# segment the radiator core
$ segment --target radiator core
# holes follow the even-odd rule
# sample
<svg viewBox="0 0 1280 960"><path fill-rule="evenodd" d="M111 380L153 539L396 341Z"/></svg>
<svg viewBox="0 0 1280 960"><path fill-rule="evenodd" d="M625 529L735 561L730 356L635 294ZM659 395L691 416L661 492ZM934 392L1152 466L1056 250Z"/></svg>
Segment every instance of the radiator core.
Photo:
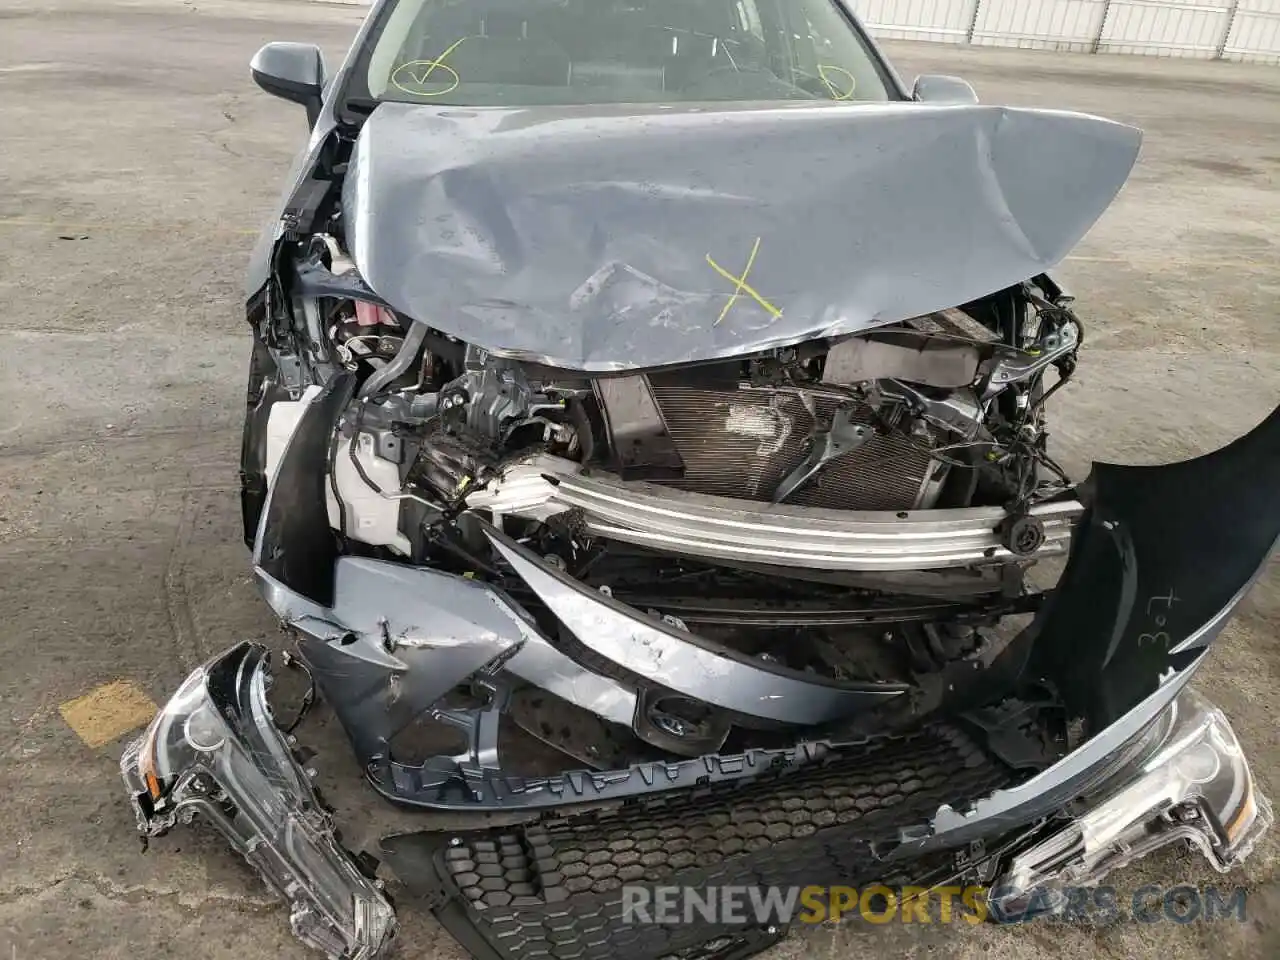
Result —
<svg viewBox="0 0 1280 960"><path fill-rule="evenodd" d="M798 395L763 387L716 390L685 386L653 378L649 386L685 467L684 478L663 482L691 492L769 502L784 478L805 460L811 447L815 418ZM929 505L921 502L930 470L937 466L930 460L928 439L878 435L833 463L788 499L788 503L815 507L856 510L905 510ZM835 398L815 397L815 411L827 421L840 402ZM871 411L869 407L855 414L855 421L871 422Z"/></svg>

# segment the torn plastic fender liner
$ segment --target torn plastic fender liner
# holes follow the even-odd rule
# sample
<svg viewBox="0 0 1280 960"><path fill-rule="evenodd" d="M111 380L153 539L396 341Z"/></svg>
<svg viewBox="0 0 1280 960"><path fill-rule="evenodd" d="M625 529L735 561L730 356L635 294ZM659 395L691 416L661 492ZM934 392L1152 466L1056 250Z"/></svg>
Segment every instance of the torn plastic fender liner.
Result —
<svg viewBox="0 0 1280 960"><path fill-rule="evenodd" d="M1256 428L1226 447L1193 460L1160 466L1096 465L1081 490L1090 507L1087 522L1078 530L1067 570L1033 630L1034 648L1028 667L1030 675L1052 678L1070 706L1100 732L1191 666L1217 635L1264 567L1280 536L1280 411L1278 407Z"/></svg>
<svg viewBox="0 0 1280 960"><path fill-rule="evenodd" d="M273 406L277 402L289 399L289 393L272 378L277 372L276 364L263 340L255 336L249 366L249 380L246 393L246 412L241 441L241 509L245 543L248 548L253 549L268 487L266 460L267 456L267 428ZM251 321L260 321L263 308L260 302L251 307Z"/></svg>
<svg viewBox="0 0 1280 960"><path fill-rule="evenodd" d="M953 844L1048 815L1097 784L1188 683L1213 642L1231 618L1280 542L1280 410L1278 406L1256 428L1222 449L1188 461L1149 467L1097 464L1078 492L1087 507L1060 583L1034 621L990 669L996 688L1008 689L995 678L1007 671L1023 683L1052 682L1073 714L1085 718L1087 739L1058 763L1021 784L960 808L940 809L919 848Z"/></svg>

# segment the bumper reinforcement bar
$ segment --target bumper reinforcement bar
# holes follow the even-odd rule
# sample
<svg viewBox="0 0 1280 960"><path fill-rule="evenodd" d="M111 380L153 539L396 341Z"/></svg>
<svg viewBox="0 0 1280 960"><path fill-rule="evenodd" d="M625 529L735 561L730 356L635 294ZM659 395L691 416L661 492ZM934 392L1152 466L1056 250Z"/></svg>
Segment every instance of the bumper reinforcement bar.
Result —
<svg viewBox="0 0 1280 960"><path fill-rule="evenodd" d="M639 481L623 481L606 474L581 475L578 466L545 457L511 468L501 479L467 497L467 507L488 509L500 514L546 518L571 509L580 510L585 528L598 536L703 559L833 571L882 572L935 570L1063 554L1084 506L1075 500L1042 504L1031 508L1028 515L1042 526L1043 537L1028 550L1014 554L1005 543L1004 528L1011 516L1000 507L892 512L835 510L749 502L693 493Z"/></svg>

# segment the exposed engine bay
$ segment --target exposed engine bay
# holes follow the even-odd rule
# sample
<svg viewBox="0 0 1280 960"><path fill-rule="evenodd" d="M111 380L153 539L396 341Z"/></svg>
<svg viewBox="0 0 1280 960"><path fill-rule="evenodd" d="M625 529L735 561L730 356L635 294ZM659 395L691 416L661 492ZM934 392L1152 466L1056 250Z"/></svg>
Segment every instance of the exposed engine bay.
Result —
<svg viewBox="0 0 1280 960"><path fill-rule="evenodd" d="M1043 276L978 302L855 336L646 373L593 376L503 357L405 318L384 305L334 296L315 297L303 312L309 324L288 334L302 349L272 357L277 367L306 371L272 407L266 431L266 464L274 464L303 403L304 381L322 382L342 370L357 384L329 437L326 497L330 525L350 555L417 565L491 584L534 614L543 630L569 644L584 643L520 565L530 555L576 588L626 606L642 622L700 637L731 655L829 684L858 685L871 701L987 652L1001 618L1037 609L1022 576L1035 559L1064 552L1081 508L1067 493L1070 481L1048 452L1046 400L1073 375L1083 334L1069 295ZM654 742L676 755L698 756L730 734L777 724L778 716L736 714L632 676L650 704L631 729L631 755L615 742L608 759L647 757ZM303 273L335 283L354 270L334 235L315 237ZM547 724L525 719L527 729L583 762L604 767L606 755L546 734ZM899 544L895 528L921 531ZM778 528L759 533L775 511Z"/></svg>

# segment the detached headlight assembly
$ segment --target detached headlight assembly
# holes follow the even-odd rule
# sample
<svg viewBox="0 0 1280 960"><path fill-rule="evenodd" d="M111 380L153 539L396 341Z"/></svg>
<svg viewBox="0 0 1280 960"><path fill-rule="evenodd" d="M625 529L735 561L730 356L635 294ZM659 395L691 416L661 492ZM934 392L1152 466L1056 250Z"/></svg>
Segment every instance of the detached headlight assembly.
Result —
<svg viewBox="0 0 1280 960"><path fill-rule="evenodd" d="M1164 847L1183 841L1200 851L1214 868L1223 873L1239 865L1274 821L1271 805L1257 790L1242 750L1223 712L1188 687L1171 706L1168 731L1152 753L1102 793L1073 803L1071 822L1013 857L988 894L993 917L1002 920L1025 920L1062 911L1068 904L1067 888L1095 885L1111 872Z"/></svg>
<svg viewBox="0 0 1280 960"><path fill-rule="evenodd" d="M383 955L395 932L395 916L378 883L365 875L335 839L332 822L274 722L266 697L269 652L261 646L244 642L195 671L122 757L121 770L133 800L139 831L145 837L161 836L179 822L189 823L197 814L212 823L263 877L267 884L290 903L292 931L306 943L342 960L372 960Z"/></svg>

